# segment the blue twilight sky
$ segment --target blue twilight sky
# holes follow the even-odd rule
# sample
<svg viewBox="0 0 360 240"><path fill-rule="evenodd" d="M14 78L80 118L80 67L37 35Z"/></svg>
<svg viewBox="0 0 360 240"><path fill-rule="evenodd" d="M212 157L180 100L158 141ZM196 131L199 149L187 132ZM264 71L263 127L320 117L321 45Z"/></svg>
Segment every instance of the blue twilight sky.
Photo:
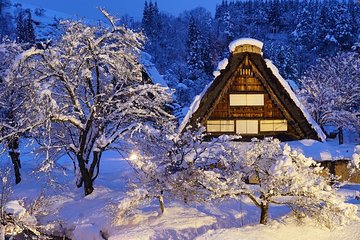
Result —
<svg viewBox="0 0 360 240"><path fill-rule="evenodd" d="M98 19L100 15L96 7L103 7L116 16L121 16L127 14L134 17L139 20L141 19L144 3L145 0L11 0L14 2L26 3L70 14L92 19ZM160 11L170 13L176 16L183 11L192 9L200 6L205 8L214 14L216 4L220 4L222 0L157 0Z"/></svg>

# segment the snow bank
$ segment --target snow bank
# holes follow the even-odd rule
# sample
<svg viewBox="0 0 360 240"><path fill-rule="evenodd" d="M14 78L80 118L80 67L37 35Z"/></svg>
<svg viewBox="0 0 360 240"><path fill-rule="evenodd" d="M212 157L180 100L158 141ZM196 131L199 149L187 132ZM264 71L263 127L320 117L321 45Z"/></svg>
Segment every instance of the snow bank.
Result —
<svg viewBox="0 0 360 240"><path fill-rule="evenodd" d="M261 50L263 47L263 42L260 41L255 39L249 38L241 38L233 41L229 44L229 48L230 52L234 52L237 46L244 45L252 45L260 48Z"/></svg>
<svg viewBox="0 0 360 240"><path fill-rule="evenodd" d="M335 231L331 231L328 229L318 227L314 224L309 224L301 225L295 221L291 223L282 223L275 221L267 226L265 225L249 226L241 228L220 229L216 230L210 230L205 234L195 239L198 240L213 239L232 240L236 239L257 240L259 239L264 240L290 240L288 239L297 240L311 239L324 240L333 240L340 239L349 240L356 239L356 236L360 236L359 224L352 224Z"/></svg>
<svg viewBox="0 0 360 240"><path fill-rule="evenodd" d="M356 147L356 143L352 143L339 145L337 141L338 140L320 142L315 140L309 139L303 139L303 140L287 142L288 145L294 150L305 155L306 157L310 157L317 161L331 161L347 159L345 160L351 160L354 151L354 147Z"/></svg>
<svg viewBox="0 0 360 240"><path fill-rule="evenodd" d="M295 94L292 90L287 81L283 79L279 72L277 68L272 62L271 60L267 59L265 59L265 60L267 66L277 78L285 89L289 94L294 103L299 107L305 117L312 127L317 133L318 137L323 141L325 141L326 137L326 136L323 132L320 127L311 116L307 111L305 108L298 99Z"/></svg>
<svg viewBox="0 0 360 240"><path fill-rule="evenodd" d="M166 208L164 214L159 214L158 211L139 211L132 216L127 217L118 225L123 228L115 234L111 234L108 240L133 239L192 239L192 235L195 228L196 229L204 231L210 228L209 227L217 222L216 218L214 216L210 216L198 210L198 209L181 204L172 204Z"/></svg>
<svg viewBox="0 0 360 240"><path fill-rule="evenodd" d="M73 239L76 240L102 240L104 239L100 234L101 229L97 226L92 224L82 224L76 226L73 233Z"/></svg>

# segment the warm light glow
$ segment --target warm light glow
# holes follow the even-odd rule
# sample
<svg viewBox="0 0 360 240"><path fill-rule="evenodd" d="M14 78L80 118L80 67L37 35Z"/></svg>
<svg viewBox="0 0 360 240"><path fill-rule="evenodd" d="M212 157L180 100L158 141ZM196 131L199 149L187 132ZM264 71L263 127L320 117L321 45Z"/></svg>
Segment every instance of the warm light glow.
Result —
<svg viewBox="0 0 360 240"><path fill-rule="evenodd" d="M131 161L134 161L139 159L139 156L137 152L132 152L129 157L130 162Z"/></svg>

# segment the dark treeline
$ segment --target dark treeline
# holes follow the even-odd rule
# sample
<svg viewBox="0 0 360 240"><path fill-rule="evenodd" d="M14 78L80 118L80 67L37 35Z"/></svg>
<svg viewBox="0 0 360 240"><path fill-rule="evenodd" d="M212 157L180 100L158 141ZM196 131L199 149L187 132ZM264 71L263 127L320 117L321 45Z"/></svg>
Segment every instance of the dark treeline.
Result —
<svg viewBox="0 0 360 240"><path fill-rule="evenodd" d="M198 8L182 13L177 17L161 12L161 7L154 1L145 1L144 5L143 16L141 23L137 22L127 16L122 18L123 23L130 27L143 31L147 37L144 50L153 56L153 60L158 69L170 86L176 90L177 100L185 106L189 105L195 95L199 93L209 81L213 79L212 73L219 61L228 56L228 44L235 39L245 37L255 38L264 42L264 51L265 57L271 59L275 64L284 78L297 81L310 66L315 63L316 59L332 56L341 51L354 51L360 42L360 4L351 0L338 1L334 0L316 1L278 0L223 1L217 6L214 17L206 8ZM37 9L33 12L23 8L18 4L11 8L10 0L0 0L0 38L8 37L22 43L34 44L35 38L45 40L34 34L35 23L30 15L43 15L45 10Z"/></svg>
<svg viewBox="0 0 360 240"><path fill-rule="evenodd" d="M212 72L218 62L228 55L228 45L232 40L243 37L255 38L264 42L264 53L266 57L272 60L286 79L296 80L320 57L332 56L341 51L352 51L359 41L360 25L360 5L352 0L343 1L329 0L321 1L275 0L270 1L254 0L250 1L224 1L216 7L215 17L203 7L184 12L177 17L161 12L156 2L145 1L143 16L141 26L148 39L144 49L154 57L154 61L160 72L164 75L170 86L176 89L179 102L189 104L194 96L201 91L205 84L212 79Z"/></svg>

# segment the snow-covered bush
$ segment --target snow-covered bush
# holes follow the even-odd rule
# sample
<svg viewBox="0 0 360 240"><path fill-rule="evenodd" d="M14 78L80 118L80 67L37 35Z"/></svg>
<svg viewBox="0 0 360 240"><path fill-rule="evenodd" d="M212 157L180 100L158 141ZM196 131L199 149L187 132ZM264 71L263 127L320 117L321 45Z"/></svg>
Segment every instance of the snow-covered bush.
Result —
<svg viewBox="0 0 360 240"><path fill-rule="evenodd" d="M281 148L280 143L277 139L265 139L263 140L253 140L250 147L245 154L244 158L240 157L241 171L248 176L254 176L258 184L258 188L248 188L241 193L248 196L261 211L260 223L267 224L268 210L271 204L280 204L289 205L296 212L298 216L307 216L318 219L319 223L328 227L338 224L344 224L355 218L357 209L354 205L344 203L344 199L336 193L335 189L331 185L331 179L320 165L313 160L292 149L287 145Z"/></svg>
<svg viewBox="0 0 360 240"><path fill-rule="evenodd" d="M0 174L1 178L0 185L0 240L5 240L5 234L13 236L26 230L30 234L36 236L40 235L36 228L37 224L37 220L34 216L29 213L20 201L16 200L9 200L12 193L12 187L10 183L10 168L6 167L5 169L0 169Z"/></svg>
<svg viewBox="0 0 360 240"><path fill-rule="evenodd" d="M352 174L360 170L360 145L356 145L354 149L354 152L352 156L352 161L349 162L348 167L350 169L350 173Z"/></svg>
<svg viewBox="0 0 360 240"><path fill-rule="evenodd" d="M281 147L279 140L270 138L262 140L253 139L252 143L240 143L232 140L237 137L222 136L204 142L204 128L196 130L188 129L181 133L159 131L148 133L152 138L138 138L147 140L137 145L139 149L129 157L130 163L139 174L140 178L135 184L136 192L132 191L129 198L123 200L119 207L121 214L153 199L158 198L163 209L163 198L170 200L176 199L188 202L207 202L211 200L221 201L229 198L240 199L246 196L261 210L260 223L267 224L269 207L273 204L288 205L298 217L306 216L317 219L319 224L329 227L335 225L344 224L355 218L357 209L353 205L344 203L344 199L338 195L331 184L333 180L323 168L313 160L293 150L287 145ZM249 184L250 178L256 185Z"/></svg>
<svg viewBox="0 0 360 240"><path fill-rule="evenodd" d="M203 176L207 170L220 166L225 167L225 158L234 159L235 152L231 150L230 146L225 145L229 142L230 137L226 137L216 138L208 142L203 140L205 130L201 128L195 131L188 129L182 133L175 132L175 126L172 122L160 129L155 131L150 128L142 128L141 131L132 134L135 138L134 145L139 147L128 156L129 163L137 172L137 179L133 179L132 186L127 199L123 199L118 206L119 215L122 215L135 207L142 205L154 199L158 199L160 203L161 211L165 211L164 199L168 200L179 199L186 202L190 202L195 201L199 202L208 200L216 197L211 197L212 193L206 190L202 183ZM225 169L222 173L226 173Z"/></svg>

